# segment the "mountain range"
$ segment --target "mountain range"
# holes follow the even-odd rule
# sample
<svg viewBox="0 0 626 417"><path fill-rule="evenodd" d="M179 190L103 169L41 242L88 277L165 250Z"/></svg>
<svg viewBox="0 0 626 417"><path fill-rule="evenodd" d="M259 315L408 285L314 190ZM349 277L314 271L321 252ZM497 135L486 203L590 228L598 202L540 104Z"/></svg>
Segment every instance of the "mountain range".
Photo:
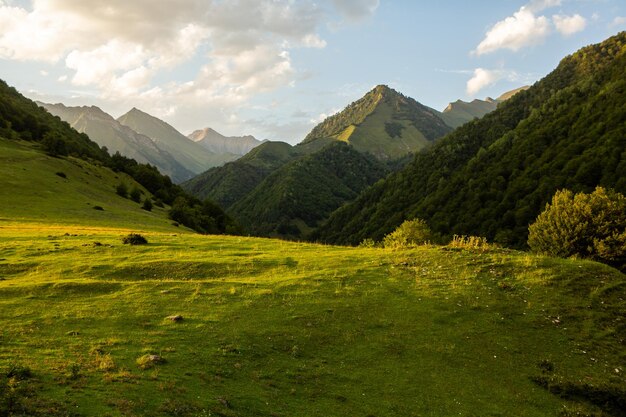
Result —
<svg viewBox="0 0 626 417"><path fill-rule="evenodd" d="M524 247L529 226L558 189L589 192L599 185L626 193L626 31L600 44L589 46L563 59L555 70L527 90L519 92L481 119L467 123L416 156L410 165L368 189L353 202L334 212L326 223L313 234L312 238L331 243L357 244L367 237L378 241L405 220L417 217L426 220L435 231L443 235L461 234L482 236L508 246Z"/></svg>
<svg viewBox="0 0 626 417"><path fill-rule="evenodd" d="M487 107L476 101L462 105L458 102L451 104L447 112L441 113L397 92L385 85L379 85L340 112L324 120L311 131L302 142L294 146L280 142L265 142L240 159L209 170L182 184L183 188L200 198L207 198L220 204L252 234L302 239L310 233L337 208L350 201L371 184L409 163L413 154L431 145L434 141L452 130L445 120L472 120L495 108L504 99L492 100ZM343 171L337 164L345 164Z"/></svg>
<svg viewBox="0 0 626 417"><path fill-rule="evenodd" d="M116 120L96 106L70 107L60 104L37 103L48 111L65 121L78 131L85 133L100 146L104 146L112 153L118 152L122 155L136 160L141 163L148 163L158 168L162 173L171 177L174 182L179 183L189 179L211 167L218 166L238 158L247 149L253 146L257 142L253 137L233 138L222 137L223 146L208 147L209 138L197 142L185 136L164 121L134 108ZM213 130L215 136L222 136Z"/></svg>
<svg viewBox="0 0 626 417"><path fill-rule="evenodd" d="M242 156L246 154L254 148L263 143L250 135L242 136L234 136L228 137L221 134L211 128L203 128L205 129L197 130L188 135L191 140L199 144L211 152L218 154L232 154Z"/></svg>

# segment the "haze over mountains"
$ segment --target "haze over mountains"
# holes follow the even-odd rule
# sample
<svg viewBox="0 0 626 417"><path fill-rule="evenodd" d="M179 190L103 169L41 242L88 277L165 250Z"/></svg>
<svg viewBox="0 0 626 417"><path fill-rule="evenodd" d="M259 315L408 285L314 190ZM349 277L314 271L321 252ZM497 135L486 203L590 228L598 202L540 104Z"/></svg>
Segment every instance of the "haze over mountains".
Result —
<svg viewBox="0 0 626 417"><path fill-rule="evenodd" d="M197 130L188 135L190 139L212 152L219 154L231 154L243 156L257 146L264 142L258 140L251 135L241 136L234 136L228 137L221 134L210 128L205 128L200 130Z"/></svg>
<svg viewBox="0 0 626 417"><path fill-rule="evenodd" d="M69 107L62 104L37 103L52 114L59 117L80 132L86 133L98 144L105 147L112 153L119 152L123 155L135 159L141 163L148 163L155 166L164 174L169 176L177 183L187 180L207 169L238 158L260 143L251 136L237 137L225 137L211 129L204 129L191 138L187 138L170 125L137 109L133 109L116 120L111 116L95 106Z"/></svg>

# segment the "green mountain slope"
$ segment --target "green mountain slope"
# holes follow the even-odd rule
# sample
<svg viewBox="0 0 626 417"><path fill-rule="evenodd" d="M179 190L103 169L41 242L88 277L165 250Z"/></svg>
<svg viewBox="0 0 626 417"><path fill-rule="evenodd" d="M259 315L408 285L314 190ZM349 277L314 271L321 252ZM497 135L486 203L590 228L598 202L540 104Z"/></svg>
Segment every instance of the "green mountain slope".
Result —
<svg viewBox="0 0 626 417"><path fill-rule="evenodd" d="M525 245L528 224L537 216L557 189L566 188L576 191L590 191L598 184L625 193L626 187L626 32L622 33L600 44L587 47L564 59L556 70L527 90L517 94L480 120L468 123L417 156L410 166L368 190L353 203L337 211L314 237L327 242L356 244L366 237L379 239L407 218L420 217L426 219L435 231L445 234L471 234L483 236L510 245Z"/></svg>
<svg viewBox="0 0 626 417"><path fill-rule="evenodd" d="M305 138L301 145L310 145L319 140L324 144L330 140L346 142L354 147L357 151L370 153L380 160L393 160L423 148L436 139L446 134L451 130L440 117L440 113L432 109L422 105L416 101L397 92L384 85L379 85L359 100L351 104L339 113L328 118L314 128Z"/></svg>
<svg viewBox="0 0 626 417"><path fill-rule="evenodd" d="M206 199L211 199L227 209L250 193L257 186L270 174L283 165L301 155L300 149L283 142L264 142L236 161L230 162L220 167L213 168L201 174L182 184L183 188L199 198Z"/></svg>
<svg viewBox="0 0 626 417"><path fill-rule="evenodd" d="M201 146L179 132L170 125L159 119L137 109L134 108L117 119L121 124L129 127L133 130L139 133L149 137L162 149L170 154L181 164L187 169L196 174L203 172L207 169L212 167L221 165L226 162L234 160L238 156L231 154L216 154Z"/></svg>
<svg viewBox="0 0 626 417"><path fill-rule="evenodd" d="M93 140L101 146L105 146L111 153L118 152L141 163L149 163L158 168L160 172L169 176L174 182L178 183L191 178L194 174L175 159L167 152L159 148L155 142L145 135L139 134L128 127L121 124L111 116L94 106L90 107L67 107L62 104L54 104L38 103L52 114L67 122L77 131L86 133Z"/></svg>
<svg viewBox="0 0 626 417"><path fill-rule="evenodd" d="M143 202L150 196L172 207L167 213L168 217L201 233L212 233L237 232L237 225L219 208L209 201L202 202L187 194L153 166L139 163L118 153L111 156L83 133L79 133L58 117L54 116L1 81L0 86L0 137L3 141L4 158L0 173L7 183L3 185L3 198L5 222L26 217L46 222L50 211L60 215L51 215L49 221L57 221L61 218L68 222L82 220L88 205L92 210L87 217L93 220L102 219L106 224L113 214L118 221L124 217L124 211L117 195L117 186L124 184L129 192L136 188L140 195L132 197ZM131 224L140 225L139 221L130 220ZM108 227L118 227L113 220ZM86 171L82 176L76 169ZM115 207L114 211L108 212L107 208ZM127 215L133 219L132 212Z"/></svg>
<svg viewBox="0 0 626 417"><path fill-rule="evenodd" d="M140 204L116 194L117 184L124 183L129 187L138 187L143 193L143 198L150 196L149 192L134 181L130 176L74 157L62 158L52 157L45 154L32 142L14 141L0 138L0 175L2 179L0 190L0 224L5 225L17 223L69 225L79 225L95 227L110 227L124 229L173 231L177 230L168 218L166 208L153 207L151 211L143 210ZM100 206L102 210L93 209Z"/></svg>
<svg viewBox="0 0 626 417"><path fill-rule="evenodd" d="M330 144L322 150L288 163L273 172L249 194L227 210L234 217L253 234L264 236L280 236L292 238L301 238L314 228L332 212L346 202L352 200L364 189L388 173L384 166L376 160L361 153L344 143L339 142Z"/></svg>

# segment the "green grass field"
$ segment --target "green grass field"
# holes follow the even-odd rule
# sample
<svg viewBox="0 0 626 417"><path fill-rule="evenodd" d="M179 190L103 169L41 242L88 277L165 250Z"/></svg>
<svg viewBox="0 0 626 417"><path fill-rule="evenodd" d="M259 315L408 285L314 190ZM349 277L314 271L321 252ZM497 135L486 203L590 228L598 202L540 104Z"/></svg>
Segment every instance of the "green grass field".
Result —
<svg viewBox="0 0 626 417"><path fill-rule="evenodd" d="M552 416L597 411L593 397L574 396L572 401L557 397L531 380L538 377L557 386L594 386L606 393L623 392L626 368L623 339L624 276L613 269L590 262L555 260L500 250L478 252L429 247L403 251L333 247L251 238L146 232L149 245L130 247L120 244L124 231L102 228L2 226L0 230L0 312L3 322L0 338L0 369L16 364L30 368L34 376L19 383L28 388L20 406L46 414L111 415L320 416ZM143 370L137 360L147 354L160 355L165 360ZM183 315L181 322L169 321L168 315Z"/></svg>
<svg viewBox="0 0 626 417"><path fill-rule="evenodd" d="M138 204L115 195L114 188L123 178L108 170L73 159L48 158L26 143L0 141L0 297L0 416L398 416L623 416L626 408L625 276L612 268L592 262L550 259L502 249L480 251L428 246L407 250L337 247L230 236L201 236L171 225L163 208L146 213ZM121 238L131 232L141 232L150 242L145 246L123 246ZM171 321L172 315L183 315L183 321Z"/></svg>

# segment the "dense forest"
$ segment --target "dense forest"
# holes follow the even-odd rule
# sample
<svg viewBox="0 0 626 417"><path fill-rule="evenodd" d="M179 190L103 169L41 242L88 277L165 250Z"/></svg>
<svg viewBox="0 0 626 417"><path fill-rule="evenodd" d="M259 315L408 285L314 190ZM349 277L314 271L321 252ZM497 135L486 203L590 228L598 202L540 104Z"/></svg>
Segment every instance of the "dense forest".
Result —
<svg viewBox="0 0 626 417"><path fill-rule="evenodd" d="M111 156L105 147L101 148L85 134L79 133L58 117L52 115L32 101L24 97L16 90L0 80L0 135L8 139L29 141L39 143L44 151L52 156L59 157L72 156L107 167L117 172L124 172L148 190L158 200L171 206L170 215L172 219L201 233L214 233L235 232L239 230L235 222L216 205L208 201L202 201L188 194L180 187L172 183L170 178L161 174L154 166L147 164L139 164L135 160L122 156L117 152Z"/></svg>
<svg viewBox="0 0 626 417"><path fill-rule="evenodd" d="M280 236L288 238L302 238L345 202L355 199L361 191L388 173L386 166L369 155L358 152L343 142L334 142L319 151L307 156L296 159L278 169L271 174L248 195L229 209L229 213L242 224L246 225L248 231L256 235L269 236Z"/></svg>
<svg viewBox="0 0 626 417"><path fill-rule="evenodd" d="M426 220L434 231L443 235L466 234L482 236L506 245L524 247L528 234L528 227L558 189L589 192L599 185L624 193L626 189L626 33L622 32L602 43L587 47L562 60L558 68L529 89L518 93L482 119L464 125L426 150L419 153L408 167L373 186L352 203L339 209L311 238L321 241L346 244L357 244L367 237L379 240L405 220L418 217Z"/></svg>

